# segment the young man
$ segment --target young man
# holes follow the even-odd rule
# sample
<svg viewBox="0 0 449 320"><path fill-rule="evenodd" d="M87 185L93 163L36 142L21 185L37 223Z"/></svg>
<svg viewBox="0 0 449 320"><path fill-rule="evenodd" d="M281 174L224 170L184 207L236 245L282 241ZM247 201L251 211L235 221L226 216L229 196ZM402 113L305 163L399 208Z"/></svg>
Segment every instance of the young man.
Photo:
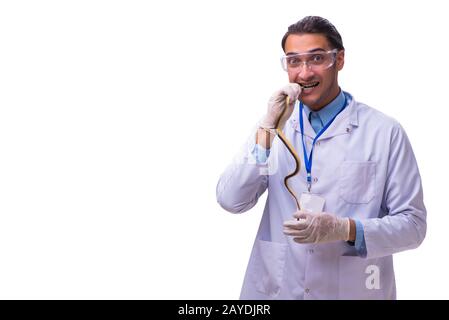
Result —
<svg viewBox="0 0 449 320"><path fill-rule="evenodd" d="M252 208L260 196L268 189L267 201L248 265L240 299L396 299L392 254L419 246L426 235L426 214L419 170L409 141L403 129L397 121L354 99L352 95L341 90L338 83L338 72L344 67L344 48L340 34L329 21L320 17L309 16L290 26L281 43L286 55L281 59L290 83L274 93L269 101L267 113L240 159L229 166L222 175L217 186L217 200L225 210L235 213L242 213ZM283 128L284 135L296 150L301 162L301 171L287 182L299 200L300 209L285 186L283 179L295 169L295 159L276 133L275 128Z"/></svg>

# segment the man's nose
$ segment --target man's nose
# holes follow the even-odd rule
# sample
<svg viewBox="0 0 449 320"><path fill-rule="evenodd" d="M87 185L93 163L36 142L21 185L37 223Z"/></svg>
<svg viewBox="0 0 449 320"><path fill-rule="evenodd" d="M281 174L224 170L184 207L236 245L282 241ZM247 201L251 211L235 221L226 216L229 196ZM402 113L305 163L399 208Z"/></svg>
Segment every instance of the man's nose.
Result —
<svg viewBox="0 0 449 320"><path fill-rule="evenodd" d="M301 80L306 81L312 78L313 78L314 74L311 67L305 63L302 64L301 64L298 71L297 78Z"/></svg>

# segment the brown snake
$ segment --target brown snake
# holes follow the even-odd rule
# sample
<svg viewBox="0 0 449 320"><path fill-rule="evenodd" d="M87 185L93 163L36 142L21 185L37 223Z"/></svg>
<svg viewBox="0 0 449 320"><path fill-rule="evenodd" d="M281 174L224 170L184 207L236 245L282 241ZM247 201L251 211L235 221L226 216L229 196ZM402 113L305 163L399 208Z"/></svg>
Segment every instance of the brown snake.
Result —
<svg viewBox="0 0 449 320"><path fill-rule="evenodd" d="M292 196L296 202L297 210L300 210L300 206L297 197L293 191L288 184L288 179L296 175L300 170L301 164L300 159L294 148L284 134L279 126L280 125L280 121L289 106L289 95L286 98L286 106L283 110L277 121L275 129L279 138L283 143L293 157L296 163L296 167L294 171L286 176L284 179L284 184L288 191Z"/></svg>

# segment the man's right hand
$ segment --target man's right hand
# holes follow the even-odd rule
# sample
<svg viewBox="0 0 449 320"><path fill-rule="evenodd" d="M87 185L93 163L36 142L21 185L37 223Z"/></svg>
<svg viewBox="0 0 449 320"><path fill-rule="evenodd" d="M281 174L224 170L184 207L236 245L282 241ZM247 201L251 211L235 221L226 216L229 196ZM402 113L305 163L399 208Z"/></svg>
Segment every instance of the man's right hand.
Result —
<svg viewBox="0 0 449 320"><path fill-rule="evenodd" d="M289 105L279 121L278 127L282 129L288 119L291 115L294 109L295 101L298 99L301 92L301 87L296 83L290 83L274 93L269 100L267 113L261 122L260 127L268 129L275 129L279 118L286 107L286 102L287 95L289 98Z"/></svg>

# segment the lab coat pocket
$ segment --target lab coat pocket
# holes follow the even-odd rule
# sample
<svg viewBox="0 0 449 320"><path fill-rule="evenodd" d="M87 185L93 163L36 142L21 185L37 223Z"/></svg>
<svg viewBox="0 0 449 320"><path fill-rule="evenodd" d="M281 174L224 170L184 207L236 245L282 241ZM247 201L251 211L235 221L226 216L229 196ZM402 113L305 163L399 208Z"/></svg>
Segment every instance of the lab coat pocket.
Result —
<svg viewBox="0 0 449 320"><path fill-rule="evenodd" d="M395 287L393 274L388 262L384 258L372 259L364 259L359 257L349 256L341 256L339 260L339 299L356 300L381 299L395 299Z"/></svg>
<svg viewBox="0 0 449 320"><path fill-rule="evenodd" d="M254 255L254 271L252 274L254 283L257 290L273 298L279 294L283 277L287 248L287 244L278 243L267 241L258 240L256 243Z"/></svg>
<svg viewBox="0 0 449 320"><path fill-rule="evenodd" d="M361 204L368 203L375 197L376 167L376 163L371 161L364 162L350 161L346 161L341 164L339 172L339 193L341 198L347 202L353 204Z"/></svg>

